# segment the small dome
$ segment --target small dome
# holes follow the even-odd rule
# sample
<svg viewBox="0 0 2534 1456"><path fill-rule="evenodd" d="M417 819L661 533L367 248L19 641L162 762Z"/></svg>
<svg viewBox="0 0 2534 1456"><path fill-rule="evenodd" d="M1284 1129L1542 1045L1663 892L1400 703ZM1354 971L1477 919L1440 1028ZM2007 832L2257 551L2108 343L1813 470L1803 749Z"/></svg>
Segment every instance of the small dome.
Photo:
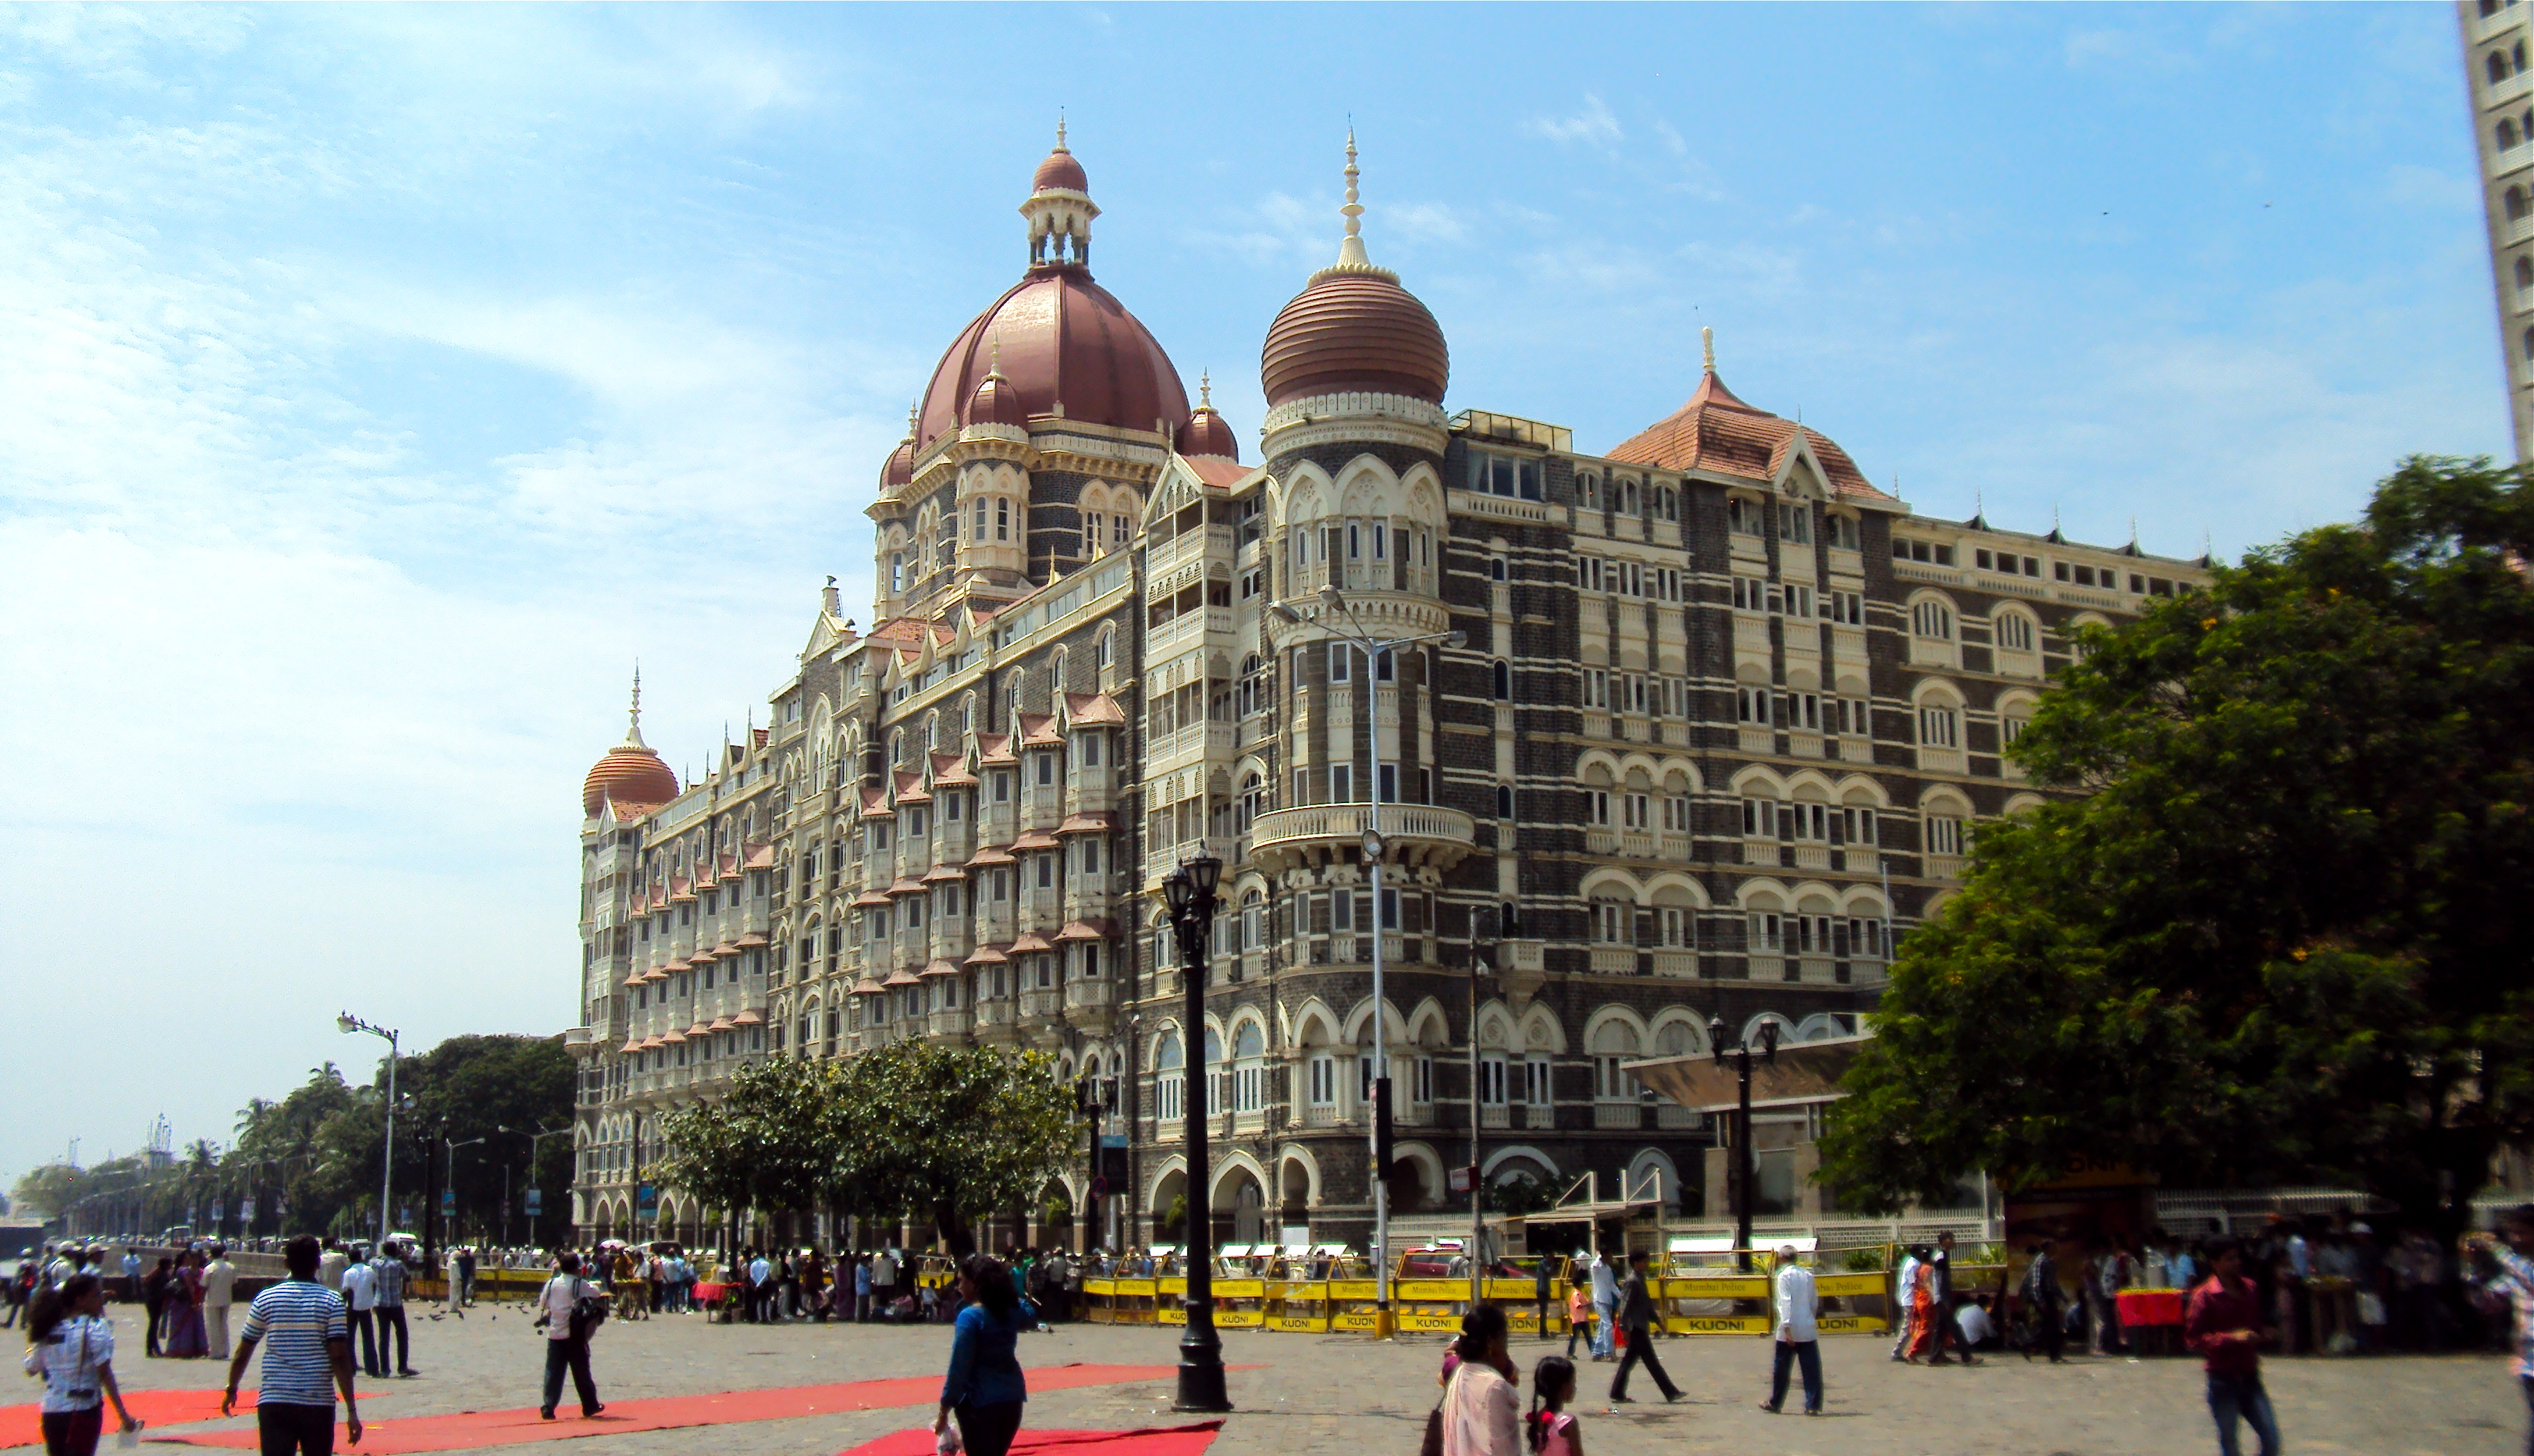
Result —
<svg viewBox="0 0 2534 1456"><path fill-rule="evenodd" d="M961 421L967 425L996 425L1027 428L1028 412L1019 391L1000 373L997 360L970 397Z"/></svg>
<svg viewBox="0 0 2534 1456"><path fill-rule="evenodd" d="M630 727L627 739L604 756L586 774L583 789L585 818L597 815L603 802L610 801L619 806L655 806L675 800L680 791L677 773L639 738L639 680L637 671L634 681Z"/></svg>
<svg viewBox="0 0 2534 1456"><path fill-rule="evenodd" d="M910 409L907 435L885 459L880 477L880 485L883 492L892 487L909 484L912 480L920 405L920 401Z"/></svg>
<svg viewBox="0 0 2534 1456"><path fill-rule="evenodd" d="M1189 456L1213 456L1237 461L1239 457L1237 436L1228 422L1210 404L1210 380L1201 377L1201 400L1179 431L1177 446L1178 454Z"/></svg>
<svg viewBox="0 0 2534 1456"><path fill-rule="evenodd" d="M1088 194L1087 175L1081 165L1059 141L1058 146L1036 169L1033 179L1033 191L1037 193L1059 190Z"/></svg>
<svg viewBox="0 0 2534 1456"><path fill-rule="evenodd" d="M1282 309L1266 334L1261 356L1262 384L1270 408L1292 399L1331 394L1365 393L1406 395L1440 406L1448 384L1448 350L1441 329L1420 300L1401 286L1395 273L1371 265L1361 239L1355 143L1350 133L1348 145L1346 226L1338 263L1312 275L1305 288Z"/></svg>

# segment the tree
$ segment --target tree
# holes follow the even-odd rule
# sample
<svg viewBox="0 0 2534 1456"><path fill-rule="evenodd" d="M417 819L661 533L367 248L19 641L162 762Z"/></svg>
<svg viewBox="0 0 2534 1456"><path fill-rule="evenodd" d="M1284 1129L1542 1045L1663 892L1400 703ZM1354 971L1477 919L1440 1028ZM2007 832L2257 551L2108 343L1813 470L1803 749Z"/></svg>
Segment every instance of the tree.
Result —
<svg viewBox="0 0 2534 1456"><path fill-rule="evenodd" d="M1034 1051L1013 1057L987 1048L948 1048L908 1041L865 1053L847 1062L833 1126L839 1200L861 1212L910 1210L931 1219L954 1254L974 1251L972 1220L1001 1209L1025 1207L1073 1143L1073 1093L1056 1080L1052 1060Z"/></svg>
<svg viewBox="0 0 2534 1456"><path fill-rule="evenodd" d="M2461 1227L2497 1147L2534 1132L2534 985L2525 950L2534 918L2534 775L2522 722L2534 698L2534 501L2518 471L2415 457L2382 483L2363 523L2311 530L2216 572L2208 589L2157 604L2119 633L2092 632L2012 753L2038 782L2090 792L1982 828L1964 889L1903 942L1869 1044L1852 1066L1824 1142L1825 1178L1869 1212L1939 1194L1968 1168L2025 1184L2086 1158L2120 1160L2176 1182L2352 1181L2443 1234Z"/></svg>
<svg viewBox="0 0 2534 1456"><path fill-rule="evenodd" d="M837 1114L844 1076L836 1062L778 1057L738 1069L728 1094L718 1103L682 1109L662 1118L665 1151L650 1170L659 1182L689 1191L709 1207L730 1211L805 1211L827 1201L838 1189Z"/></svg>
<svg viewBox="0 0 2534 1456"><path fill-rule="evenodd" d="M90 1177L80 1169L65 1163L55 1163L38 1167L21 1176L13 1188L14 1199L30 1213L58 1219L76 1202L90 1191Z"/></svg>

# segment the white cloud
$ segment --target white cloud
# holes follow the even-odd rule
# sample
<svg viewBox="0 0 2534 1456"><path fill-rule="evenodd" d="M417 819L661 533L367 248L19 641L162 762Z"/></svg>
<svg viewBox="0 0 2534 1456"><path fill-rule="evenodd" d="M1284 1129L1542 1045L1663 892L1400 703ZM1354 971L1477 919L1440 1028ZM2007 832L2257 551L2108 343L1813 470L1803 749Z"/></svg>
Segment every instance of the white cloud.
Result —
<svg viewBox="0 0 2534 1456"><path fill-rule="evenodd" d="M1613 147L1624 139L1624 132L1617 118L1598 93L1586 92L1582 109L1567 117L1538 116L1526 123L1526 129L1533 135L1561 144L1583 143L1599 147Z"/></svg>

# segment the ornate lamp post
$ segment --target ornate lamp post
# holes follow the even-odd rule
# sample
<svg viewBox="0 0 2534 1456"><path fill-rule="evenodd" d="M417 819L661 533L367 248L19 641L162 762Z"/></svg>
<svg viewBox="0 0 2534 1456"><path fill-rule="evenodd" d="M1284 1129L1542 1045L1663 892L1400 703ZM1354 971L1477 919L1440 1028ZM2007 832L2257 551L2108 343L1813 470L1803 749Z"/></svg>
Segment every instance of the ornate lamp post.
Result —
<svg viewBox="0 0 2534 1456"><path fill-rule="evenodd" d="M1708 1028L1711 1045L1719 1061L1733 1059L1738 1068L1738 1109L1733 1129L1737 1230L1736 1239L1740 1267L1747 1272L1753 1267L1750 1250L1754 1208L1755 1165L1751 1139L1751 1088L1753 1061L1756 1056L1774 1065L1779 1036L1779 1024L1774 1020L1763 1021L1756 1033L1756 1049L1748 1039L1729 1050L1723 1045L1727 1029L1720 1015L1712 1017Z"/></svg>
<svg viewBox="0 0 2534 1456"><path fill-rule="evenodd" d="M338 1014L337 1025L342 1034L368 1033L388 1041L390 1046L383 1166L382 1199L380 1211L378 1248L385 1249L391 1229L394 1113L396 1104L395 1080L399 1042L399 1032L373 1025L345 1011Z"/></svg>
<svg viewBox="0 0 2534 1456"><path fill-rule="evenodd" d="M1209 855L1185 862L1165 879L1163 886L1181 962L1186 998L1187 1093L1194 1105L1183 1108L1187 1187L1185 1322L1181 1339L1176 1410L1191 1412L1229 1412L1220 1338L1214 1324L1210 1270L1214 1244L1211 1227L1207 1125L1210 1112L1203 1031L1208 950L1223 862Z"/></svg>

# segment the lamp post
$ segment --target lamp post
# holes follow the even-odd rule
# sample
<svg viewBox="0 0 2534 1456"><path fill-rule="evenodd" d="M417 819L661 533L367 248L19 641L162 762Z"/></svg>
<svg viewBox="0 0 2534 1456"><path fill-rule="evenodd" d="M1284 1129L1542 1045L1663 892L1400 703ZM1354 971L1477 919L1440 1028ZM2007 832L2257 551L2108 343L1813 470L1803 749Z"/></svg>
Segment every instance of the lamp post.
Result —
<svg viewBox="0 0 2534 1456"><path fill-rule="evenodd" d="M444 1225L443 1247L454 1247L457 1228L453 1166L454 1153L457 1148L482 1144L490 1140L488 1135L475 1138L461 1141L450 1141L444 1137L447 1172L444 1187L444 1200L446 1207L443 1217Z"/></svg>
<svg viewBox="0 0 2534 1456"><path fill-rule="evenodd" d="M338 1014L337 1027L342 1034L366 1033L380 1037L389 1043L388 1079L378 1247L385 1248L391 1229L394 1111L396 1103L396 1067L399 1046L399 1034L396 1030L373 1025L345 1011Z"/></svg>
<svg viewBox="0 0 2534 1456"><path fill-rule="evenodd" d="M531 1145L527 1171L529 1189L536 1189L536 1163L539 1146L545 1138L567 1134L573 1130L570 1123L562 1127L533 1132L497 1125L497 1132L526 1137ZM526 1215L530 1243L534 1244L534 1226L542 1212L541 1205L538 1211Z"/></svg>
<svg viewBox="0 0 2534 1456"><path fill-rule="evenodd" d="M1390 1264L1387 1242L1387 1179L1392 1127L1391 1082L1384 1017L1382 932L1384 841L1381 834L1382 775L1383 760L1377 721L1367 721L1371 757L1370 813L1360 847L1362 860L1367 867L1372 899L1371 955L1372 1035L1376 1067L1369 1145L1375 1219L1373 1250L1376 1277L1375 1335L1385 1338L1392 1333ZM1466 634L1457 630L1376 639L1355 622L1354 609L1334 582L1321 585L1315 594L1323 611L1318 623L1332 635L1364 652L1367 690L1376 688L1379 663L1400 648L1434 640L1454 649L1466 644ZM1270 609L1286 623L1298 626L1311 622L1286 602L1276 602Z"/></svg>
<svg viewBox="0 0 2534 1456"><path fill-rule="evenodd" d="M1185 1320L1181 1342L1175 1410L1193 1412L1229 1412L1220 1338L1214 1324L1211 1285L1212 1236L1207 1139L1209 1103L1202 1029L1209 941L1223 862L1204 854L1181 865L1165 879L1163 887L1182 964L1189 1088L1196 1105L1183 1109L1187 1186Z"/></svg>
<svg viewBox="0 0 2534 1456"><path fill-rule="evenodd" d="M1750 1250L1753 1217L1755 1166L1751 1141L1751 1090L1753 1060L1756 1056L1774 1065L1780 1029L1776 1020L1763 1020L1756 1033L1757 1048L1747 1038L1729 1050L1724 1045L1726 1026L1720 1014L1712 1017L1708 1028L1711 1045L1720 1061L1731 1058L1738 1069L1738 1108L1733 1132L1737 1229L1736 1242L1740 1266L1746 1273L1753 1268Z"/></svg>
<svg viewBox="0 0 2534 1456"><path fill-rule="evenodd" d="M1490 969L1484 955L1473 950L1469 1019L1471 1092L1469 1173L1472 1207L1471 1271L1471 1304L1474 1309L1483 1302L1483 1255L1484 1236L1482 1186L1480 1177L1480 1127L1482 1099L1479 1078L1481 1067L1478 1047L1479 985Z"/></svg>

